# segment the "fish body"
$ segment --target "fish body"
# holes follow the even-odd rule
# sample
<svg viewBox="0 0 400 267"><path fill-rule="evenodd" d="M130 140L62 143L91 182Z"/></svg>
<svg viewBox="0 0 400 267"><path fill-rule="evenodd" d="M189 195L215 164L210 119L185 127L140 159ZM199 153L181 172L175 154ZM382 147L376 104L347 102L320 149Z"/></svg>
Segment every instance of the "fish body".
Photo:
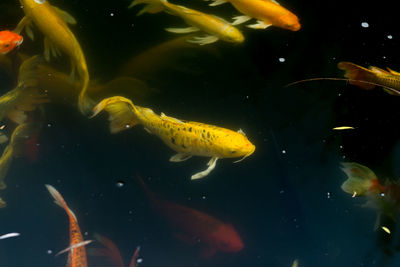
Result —
<svg viewBox="0 0 400 267"><path fill-rule="evenodd" d="M237 132L224 128L212 125L197 122L187 121L185 122L175 118L166 116L165 114L157 115L151 109L133 105L132 100L122 97L117 96L105 99L95 106L93 117L104 109L110 113L111 124L110 125L112 132L116 132L133 127L138 124L142 124L148 132L158 136L165 144L178 153L169 160L175 162L185 160L193 156L211 157L208 172L194 175L191 179L197 179L206 176L215 167L215 163L218 158L225 158L248 157L255 151L255 147L247 138L241 130Z"/></svg>
<svg viewBox="0 0 400 267"><path fill-rule="evenodd" d="M387 92L394 95L400 95L400 73L397 72L390 69L386 70L377 67L371 66L368 68L363 67L350 62L338 62L338 68L345 71L344 76L350 79L349 83L359 87L363 89L370 90L377 86L381 86Z"/></svg>
<svg viewBox="0 0 400 267"><path fill-rule="evenodd" d="M274 26L293 31L298 31L301 27L298 17L294 14L282 6L277 2L273 0L213 0L212 6L220 5L228 1L239 11L245 15L233 17L234 21L231 25L237 25L248 21L253 18L257 19L257 24L248 25L248 27L255 29L264 29L270 26Z"/></svg>
<svg viewBox="0 0 400 267"><path fill-rule="evenodd" d="M193 244L199 243L204 245L203 256L207 258L212 256L218 251L233 253L238 252L244 248L243 242L240 236L233 226L203 212L168 201L159 198L152 192L148 188L140 176L137 177L139 181L150 199L155 211L165 218L172 230L176 233L176 237L185 243L195 245Z"/></svg>
<svg viewBox="0 0 400 267"><path fill-rule="evenodd" d="M219 39L229 42L240 43L244 41L244 37L242 33L228 22L218 17L204 13L178 5L170 3L166 0L136 0L129 6L132 7L138 4L144 3L148 4L139 14L146 12L153 13L164 11L170 14L181 17L187 24L192 26L192 27L180 29L172 28L168 28L165 30L177 33L188 33L201 30L210 35L206 37L195 37L194 39L188 40L189 42L198 43L202 45L211 43L216 41Z"/></svg>
<svg viewBox="0 0 400 267"><path fill-rule="evenodd" d="M23 37L20 35L11 31L6 31L0 31L0 54L6 54L11 51L15 48L22 44L23 40Z"/></svg>
<svg viewBox="0 0 400 267"><path fill-rule="evenodd" d="M71 249L69 251L67 267L87 267L87 263L86 252L85 246L78 246L74 248L74 245L76 245L84 243L83 237L80 230L77 219L75 215L69 208L62 196L54 187L50 185L46 185L46 187L54 199L55 203L61 207L65 210L69 219L70 245Z"/></svg>
<svg viewBox="0 0 400 267"><path fill-rule="evenodd" d="M25 15L17 27L18 31L21 31L24 27L29 35L33 35L29 25L33 22L45 36L45 58L49 61L50 55L57 56L61 51L69 56L72 66L72 75L76 68L82 80L81 91L79 97L79 107L82 113L86 113L88 110L87 103L85 100L86 91L89 84L89 74L84 54L78 41L75 36L69 28L67 22L75 25L76 21L68 13L57 8L49 4L47 0L42 1L30 0L19 0L23 8Z"/></svg>

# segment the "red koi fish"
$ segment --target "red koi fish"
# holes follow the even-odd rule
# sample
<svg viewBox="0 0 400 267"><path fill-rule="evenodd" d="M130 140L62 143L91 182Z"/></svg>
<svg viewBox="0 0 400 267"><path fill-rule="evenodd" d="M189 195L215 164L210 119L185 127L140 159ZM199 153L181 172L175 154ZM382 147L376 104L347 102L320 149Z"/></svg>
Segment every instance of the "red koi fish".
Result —
<svg viewBox="0 0 400 267"><path fill-rule="evenodd" d="M195 244L197 243L205 247L202 253L202 257L209 258L212 256L218 251L234 253L243 249L244 245L242 239L232 225L223 222L209 215L199 211L177 204L159 199L148 189L141 177L137 174L138 180L151 200L155 210L163 216L176 233L176 237L187 244Z"/></svg>
<svg viewBox="0 0 400 267"><path fill-rule="evenodd" d="M69 218L70 228L70 242L68 260L67 267L87 267L87 262L85 246L79 244L85 244L86 241L84 241L75 215L69 208L67 204L61 195L53 186L49 185L45 185L48 190L54 199L56 204L63 208L66 212Z"/></svg>
<svg viewBox="0 0 400 267"><path fill-rule="evenodd" d="M95 237L97 241L98 241L106 247L104 248L95 248L90 250L90 255L100 256L107 257L112 265L112 266L117 267L123 267L125 266L119 250L115 243L111 240L99 234L95 234ZM129 267L137 267L138 265L137 258L138 260L139 255L140 247L137 247L132 257Z"/></svg>
<svg viewBox="0 0 400 267"><path fill-rule="evenodd" d="M6 54L11 51L16 47L22 44L23 40L23 37L20 35L16 33L9 31L5 30L7 31L0 31L0 54Z"/></svg>

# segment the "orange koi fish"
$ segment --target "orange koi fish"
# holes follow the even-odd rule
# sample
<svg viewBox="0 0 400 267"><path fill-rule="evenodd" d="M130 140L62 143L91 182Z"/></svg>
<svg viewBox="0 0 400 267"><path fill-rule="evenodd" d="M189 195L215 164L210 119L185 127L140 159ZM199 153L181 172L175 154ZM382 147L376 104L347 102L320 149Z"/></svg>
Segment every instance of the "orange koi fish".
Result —
<svg viewBox="0 0 400 267"><path fill-rule="evenodd" d="M69 28L67 24L76 24L76 20L68 13L52 5L46 0L20 0L25 16L20 22L17 27L16 32L20 32L24 29L29 37L33 38L33 34L31 25L35 24L39 30L44 34L44 43L45 49L44 54L47 61L50 61L50 56L57 57L61 51L68 55L70 59L72 67L71 77L73 77L76 68L81 79L81 87L78 104L80 111L85 115L91 108L91 103L86 97L86 93L89 82L89 74L84 54L78 41L75 36Z"/></svg>
<svg viewBox="0 0 400 267"><path fill-rule="evenodd" d="M191 25L191 27L185 28L166 28L167 31L175 33L190 33L202 30L210 35L203 37L197 37L187 40L188 42L197 43L201 45L209 44L217 41L220 39L229 42L240 43L244 41L244 37L242 33L228 22L216 16L210 15L178 5L174 5L166 0L134 0L129 7L130 8L138 4L146 4L148 5L137 14L140 15L146 12L151 13L156 13L164 10L168 13L183 18L187 24Z"/></svg>
<svg viewBox="0 0 400 267"><path fill-rule="evenodd" d="M175 232L178 239L185 243L193 245L197 244L205 246L201 254L206 258L213 256L218 251L233 253L235 253L240 251L245 247L240 236L232 225L223 222L218 219L200 211L157 198L154 193L149 190L141 177L137 175L139 181L150 199L154 209L165 218L170 226Z"/></svg>
<svg viewBox="0 0 400 267"><path fill-rule="evenodd" d="M273 0L211 0L214 2L209 5L211 6L215 6L229 2L239 11L244 15L233 17L234 21L231 25L236 25L244 23L254 18L258 20L256 24L247 25L247 27L255 29L264 29L270 26L274 26L293 31L298 31L301 27L297 16L285 8L280 5L277 1Z"/></svg>
<svg viewBox="0 0 400 267"><path fill-rule="evenodd" d="M111 240L99 234L95 234L95 237L97 241L98 241L106 247L104 248L93 248L89 251L90 255L103 256L108 258L114 267L124 267L124 263L119 250L115 243ZM139 255L140 247L137 247L132 257L129 267L137 267L138 265L137 258L138 260Z"/></svg>
<svg viewBox="0 0 400 267"><path fill-rule="evenodd" d="M193 156L212 157L208 164L209 167L205 170L196 174L192 175L191 179L198 179L206 176L216 167L216 161L220 158L231 158L242 157L241 160L251 155L255 150L255 146L248 140L243 131L235 132L231 130L203 123L187 121L185 122L175 118L167 116L163 113L159 116L150 109L134 105L131 100L119 96L115 96L103 100L93 108L94 113L92 117L94 117L104 109L110 114L110 127L112 134L132 127L138 124L142 124L148 132L154 134L163 140L163 142L178 153L170 158L170 162L178 162L186 160Z"/></svg>
<svg viewBox="0 0 400 267"><path fill-rule="evenodd" d="M369 66L368 69L355 64L350 62L338 62L338 68L345 71L344 77L349 78L349 83L357 86L363 89L370 90L376 86L380 86L388 93L394 95L400 96L400 73L392 70L389 68L386 70L373 66Z"/></svg>
<svg viewBox="0 0 400 267"><path fill-rule="evenodd" d="M23 40L23 37L20 35L16 33L9 31L0 31L0 54L6 54L11 51L16 47L22 44Z"/></svg>
<svg viewBox="0 0 400 267"><path fill-rule="evenodd" d="M87 267L87 262L85 246L79 244L84 244L88 241L84 241L79 227L77 219L74 213L70 210L65 201L61 195L53 186L49 185L45 185L51 195L54 199L55 203L61 207L65 210L69 218L70 232L70 242L68 260L67 267Z"/></svg>

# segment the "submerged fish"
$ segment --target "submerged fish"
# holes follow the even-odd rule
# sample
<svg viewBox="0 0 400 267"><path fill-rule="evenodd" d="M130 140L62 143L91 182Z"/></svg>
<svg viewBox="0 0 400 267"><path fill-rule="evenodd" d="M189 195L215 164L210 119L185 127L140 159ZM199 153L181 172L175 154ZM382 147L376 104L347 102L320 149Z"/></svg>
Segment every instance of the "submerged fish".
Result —
<svg viewBox="0 0 400 267"><path fill-rule="evenodd" d="M353 196L366 197L367 201L366 206L370 206L377 210L378 214L375 229L379 226L381 213L394 220L396 219L400 211L400 186L398 182L392 181L387 181L382 184L374 172L367 167L354 162L348 162L346 163L342 163L342 169L348 177L341 187L343 191Z"/></svg>
<svg viewBox="0 0 400 267"><path fill-rule="evenodd" d="M209 44L217 41L220 39L228 42L239 43L244 42L244 37L242 33L228 22L221 18L184 7L184 6L177 5L170 3L166 0L134 0L129 7L132 7L139 4L148 4L137 14L140 15L147 12L150 13L157 13L163 11L173 15L178 16L185 20L185 22L191 26L187 28L168 28L165 30L176 33L189 33L199 31L203 31L209 34L208 36L200 37L195 37L186 41L202 45Z"/></svg>
<svg viewBox="0 0 400 267"><path fill-rule="evenodd" d="M41 58L37 56L33 56L24 61L20 66L17 86L0 97L0 121L7 117L16 123L21 124L25 122L26 118L25 111L32 111L36 109L38 105L49 102L49 101L46 95L39 92L37 81L37 68Z"/></svg>
<svg viewBox="0 0 400 267"><path fill-rule="evenodd" d="M72 67L71 77L72 77L76 68L82 80L81 91L80 90L78 105L80 110L84 115L91 110L90 103L85 97L87 88L89 84L89 75L85 57L79 43L74 35L69 28L67 24L76 24L76 20L68 13L54 6L50 5L47 0L20 0L25 16L18 25L16 32L21 32L24 28L28 35L33 39L33 33L31 27L32 23L34 23L44 35L44 43L45 49L44 53L46 60L49 60L51 55L55 57L59 55L61 51L68 55L70 59Z"/></svg>
<svg viewBox="0 0 400 267"><path fill-rule="evenodd" d="M209 5L211 6L215 6L229 2L239 11L244 15L233 17L234 21L231 25L236 25L247 22L253 18L257 19L257 23L249 25L246 26L255 29L264 29L270 26L274 26L294 31L298 31L301 27L297 16L285 8L280 5L277 1L273 0L211 0L214 2Z"/></svg>
<svg viewBox="0 0 400 267"><path fill-rule="evenodd" d="M89 255L100 256L105 257L109 260L113 267L124 267L124 263L122 257L118 248L114 242L106 237L99 234L95 234L95 237L97 241L98 241L106 247L104 248L93 248L89 251ZM139 256L140 247L137 247L135 250L130 262L129 267L136 267L139 265L138 264L137 260ZM104 263L104 260L100 261Z"/></svg>
<svg viewBox="0 0 400 267"><path fill-rule="evenodd" d="M150 199L154 209L157 212L165 218L169 225L176 234L176 237L183 242L193 245L198 244L204 246L202 254L206 259L212 256L218 251L232 253L240 252L244 247L243 241L235 229L231 224L225 223L214 217L200 211L158 198L148 188L141 177L137 175L139 181Z"/></svg>
<svg viewBox="0 0 400 267"><path fill-rule="evenodd" d="M39 125L35 123L25 123L18 126L13 132L9 143L4 150L0 158L0 189L4 189L7 187L5 182L5 178L13 158L17 155L19 155L25 152L25 148L26 144L30 139L33 136L37 133Z"/></svg>
<svg viewBox="0 0 400 267"><path fill-rule="evenodd" d="M23 40L23 37L20 35L14 32L10 31L0 31L0 54L6 54L11 51L16 47L22 44Z"/></svg>
<svg viewBox="0 0 400 267"><path fill-rule="evenodd" d="M235 132L231 130L212 125L197 122L187 121L186 122L172 117L168 117L163 113L159 116L150 109L134 105L131 100L119 96L103 99L93 110L94 113L92 117L105 110L110 114L110 131L114 133L130 128L138 124L142 124L148 132L157 135L167 145L178 153L169 159L173 162L178 162L186 160L193 156L212 157L208 164L209 167L205 170L196 174L192 175L191 179L198 179L206 176L215 168L216 162L219 158L232 158L241 157L243 159L251 155L255 150L255 146L250 142L242 131Z"/></svg>
<svg viewBox="0 0 400 267"><path fill-rule="evenodd" d="M86 252L85 246L81 244L85 244L89 241L84 241L79 227L77 219L74 213L70 210L62 196L53 186L49 185L45 185L52 197L53 197L56 204L65 210L69 219L70 231L70 242L68 260L67 267L87 267L87 263Z"/></svg>
<svg viewBox="0 0 400 267"><path fill-rule="evenodd" d="M0 208L5 208L7 205L5 201L0 197Z"/></svg>

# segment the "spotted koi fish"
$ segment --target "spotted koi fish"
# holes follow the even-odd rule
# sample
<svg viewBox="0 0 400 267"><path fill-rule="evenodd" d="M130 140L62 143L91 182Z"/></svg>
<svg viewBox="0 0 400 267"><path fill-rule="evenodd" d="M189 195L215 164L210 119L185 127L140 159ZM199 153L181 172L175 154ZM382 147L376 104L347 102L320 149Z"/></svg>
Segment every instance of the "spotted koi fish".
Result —
<svg viewBox="0 0 400 267"><path fill-rule="evenodd" d="M215 168L216 162L219 158L230 158L243 157L243 159L251 155L255 150L255 146L248 140L243 131L240 130L237 132L220 127L197 122L187 121L185 122L175 118L166 116L163 112L159 115L155 114L151 109L133 105L131 100L118 96L114 96L103 100L93 108L94 113L92 117L95 116L104 109L110 114L110 131L114 133L130 128L138 124L142 124L148 132L154 134L160 138L165 144L178 153L170 158L170 162L178 162L186 160L193 156L211 157L206 170L192 175L191 179L197 179L205 177Z"/></svg>
<svg viewBox="0 0 400 267"><path fill-rule="evenodd" d="M79 245L82 244L89 243L88 241L84 241L79 227L77 219L74 213L70 210L65 201L61 195L54 187L50 185L46 185L46 187L54 199L56 204L63 208L66 212L69 218L70 226L70 240L69 253L67 267L87 267L87 263L86 252L84 245Z"/></svg>

